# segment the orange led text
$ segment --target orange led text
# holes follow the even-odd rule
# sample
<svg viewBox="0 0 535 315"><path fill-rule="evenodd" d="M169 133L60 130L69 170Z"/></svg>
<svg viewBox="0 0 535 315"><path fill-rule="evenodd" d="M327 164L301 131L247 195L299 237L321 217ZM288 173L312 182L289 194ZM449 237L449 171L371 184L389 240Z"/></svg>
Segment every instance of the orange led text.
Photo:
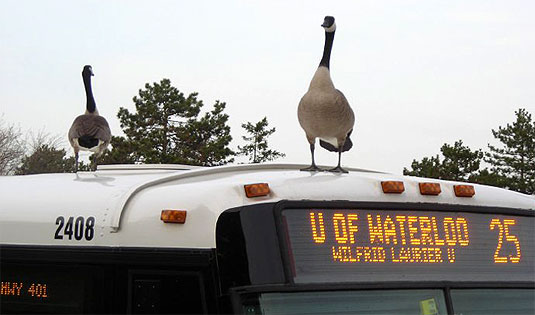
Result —
<svg viewBox="0 0 535 315"><path fill-rule="evenodd" d="M47 291L47 285L38 283L37 284L33 283L26 289L24 289L24 282L6 282L2 281L0 285L0 296L19 296L28 295L32 297L39 298L48 298Z"/></svg>
<svg viewBox="0 0 535 315"><path fill-rule="evenodd" d="M520 243L517 237L511 234L509 227L516 224L516 220L510 219L506 219L502 220L495 218L491 220L489 228L491 230L498 230L498 240L496 249L494 255L494 262L497 263L519 263L521 258L521 254ZM504 240L513 244L516 252L515 255L501 256L500 253L504 244Z"/></svg>

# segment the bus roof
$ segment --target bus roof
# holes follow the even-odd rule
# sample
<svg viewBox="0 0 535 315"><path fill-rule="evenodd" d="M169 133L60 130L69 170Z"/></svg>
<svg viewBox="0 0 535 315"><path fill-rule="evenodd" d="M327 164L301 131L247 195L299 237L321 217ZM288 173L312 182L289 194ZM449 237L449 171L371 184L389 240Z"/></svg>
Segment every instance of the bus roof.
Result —
<svg viewBox="0 0 535 315"><path fill-rule="evenodd" d="M195 167L180 165L118 165L100 166L96 172L88 172L0 177L0 244L39 245L123 246L144 247L215 248L215 227L219 216L223 211L240 206L284 200L331 200L408 203L430 203L513 208L535 211L535 197L493 187L473 184L476 193L472 198L456 197L453 186L463 183L390 174L367 170L347 168L350 174L314 173L298 171L307 165L285 164L251 164L217 167ZM91 240L55 239L58 218L95 217L95 237ZM166 224L160 220L161 211L166 209L187 210L186 224ZM271 193L265 197L247 198L244 191L244 184L268 183ZM385 194L381 187L381 181L403 181L405 190L402 194ZM438 196L421 195L419 188L421 182L439 183L442 191Z"/></svg>

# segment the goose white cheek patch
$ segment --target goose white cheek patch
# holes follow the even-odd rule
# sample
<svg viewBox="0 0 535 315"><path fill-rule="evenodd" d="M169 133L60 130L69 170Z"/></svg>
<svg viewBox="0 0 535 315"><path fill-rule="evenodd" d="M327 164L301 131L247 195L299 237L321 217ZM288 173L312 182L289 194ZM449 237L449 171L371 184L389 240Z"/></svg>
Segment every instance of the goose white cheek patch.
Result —
<svg viewBox="0 0 535 315"><path fill-rule="evenodd" d="M333 25L327 28L325 28L325 31L328 32L334 32L336 29L336 23L333 23Z"/></svg>

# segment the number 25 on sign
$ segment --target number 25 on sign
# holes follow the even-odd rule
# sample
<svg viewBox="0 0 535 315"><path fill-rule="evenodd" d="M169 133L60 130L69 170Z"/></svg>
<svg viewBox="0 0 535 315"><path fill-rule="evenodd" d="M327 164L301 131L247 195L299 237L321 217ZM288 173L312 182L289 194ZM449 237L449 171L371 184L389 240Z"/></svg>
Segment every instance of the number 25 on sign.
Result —
<svg viewBox="0 0 535 315"><path fill-rule="evenodd" d="M520 263L521 254L520 243L518 239L515 235L511 235L509 230L509 226L516 224L516 220L510 219L504 219L502 220L495 218L491 220L489 228L491 230L498 230L498 241L496 249L494 255L494 262L497 263ZM500 256L500 252L504 244L504 240L507 242L513 243L516 251L516 255Z"/></svg>

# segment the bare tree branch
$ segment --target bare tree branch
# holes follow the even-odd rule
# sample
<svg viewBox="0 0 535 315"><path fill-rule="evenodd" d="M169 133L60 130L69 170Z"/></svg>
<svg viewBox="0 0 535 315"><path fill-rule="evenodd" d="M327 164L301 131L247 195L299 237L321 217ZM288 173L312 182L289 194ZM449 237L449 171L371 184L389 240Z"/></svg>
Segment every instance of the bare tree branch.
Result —
<svg viewBox="0 0 535 315"><path fill-rule="evenodd" d="M12 175L19 164L25 152L25 142L22 137L20 129L12 125L8 125L4 122L3 117L0 117L0 175Z"/></svg>

